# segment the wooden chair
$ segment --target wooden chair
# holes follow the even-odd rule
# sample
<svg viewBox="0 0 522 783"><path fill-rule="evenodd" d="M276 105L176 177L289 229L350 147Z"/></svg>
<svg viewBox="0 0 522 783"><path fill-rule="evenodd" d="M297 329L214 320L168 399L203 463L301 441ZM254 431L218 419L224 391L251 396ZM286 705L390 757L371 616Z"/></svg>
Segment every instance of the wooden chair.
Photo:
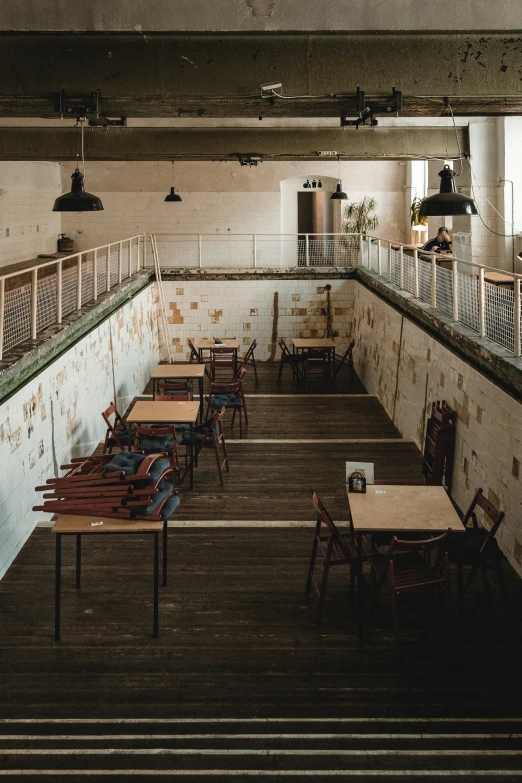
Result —
<svg viewBox="0 0 522 783"><path fill-rule="evenodd" d="M281 382L283 369L286 365L291 367L294 381L304 381L304 368L305 356L302 354L292 354L289 350L283 338L281 338L277 341L281 350L281 355L277 382L278 386Z"/></svg>
<svg viewBox="0 0 522 783"><path fill-rule="evenodd" d="M154 401L189 401L193 399L192 388L191 383L187 380L176 382L162 379L158 381L153 397Z"/></svg>
<svg viewBox="0 0 522 783"><path fill-rule="evenodd" d="M256 385L258 385L258 378L255 358L254 353L257 346L257 341L254 339L251 344L242 360L239 361L238 371L250 365L252 365L254 372Z"/></svg>
<svg viewBox="0 0 522 783"><path fill-rule="evenodd" d="M133 424L133 444L134 450L147 454L165 453L170 457L172 469L181 483L181 474L180 470L177 438L182 438L176 432L176 425L171 425L159 427L149 427Z"/></svg>
<svg viewBox="0 0 522 783"><path fill-rule="evenodd" d="M335 353L335 363L334 380L336 379L338 374L343 367L347 367L350 375L350 382L352 381L353 375L353 349L355 345L355 339L353 339L344 354L342 355Z"/></svg>
<svg viewBox="0 0 522 783"><path fill-rule="evenodd" d="M429 485L444 485L449 495L451 491L457 414L447 406L445 400L432 404L431 415L427 423L423 465L423 472Z"/></svg>
<svg viewBox="0 0 522 783"><path fill-rule="evenodd" d="M304 352L303 373L305 380L322 379L327 379L328 377L329 366L328 361L328 354L327 350L315 349Z"/></svg>
<svg viewBox="0 0 522 783"><path fill-rule="evenodd" d="M462 521L466 531L463 535L454 536L450 541L450 545L448 549L450 561L455 562L457 567L457 575L458 595L459 601L465 595L472 583L479 569L481 569L485 593L489 592L490 581L488 575L488 570L493 569L496 573L500 592L507 605L507 595L502 570L502 562L503 556L495 538L497 532L504 518L504 512L496 509L483 494L483 489L479 487ZM491 528L487 530L479 524L476 511L480 507L491 523ZM463 581L463 566L470 568L466 581ZM467 526L471 520L472 526Z"/></svg>
<svg viewBox="0 0 522 783"><path fill-rule="evenodd" d="M357 563L357 548L352 531L348 534L341 534L315 490L312 490L312 501L317 517L317 521L315 529L311 556L306 585L306 595L310 595L312 584L318 595L317 621L320 628L327 586L329 571L332 566L347 565L350 571L350 583L353 588ZM318 553L323 557L323 569L320 584L315 581L314 575L316 560Z"/></svg>
<svg viewBox="0 0 522 783"><path fill-rule="evenodd" d="M114 447L124 450L128 449L128 429L116 408L114 402L111 402L109 407L101 414L107 427L107 429L102 450L104 454L111 454ZM110 421L114 415L114 421Z"/></svg>
<svg viewBox="0 0 522 783"><path fill-rule="evenodd" d="M235 350L227 347L212 347L210 350L210 371L211 381L222 380L226 382L233 380L236 374L237 359Z"/></svg>
<svg viewBox="0 0 522 783"><path fill-rule="evenodd" d="M223 473L223 466L229 473L229 466L228 457L222 423L225 407L223 406L220 410L215 413L213 417L202 424L194 427L193 434L193 440L194 452L191 463L187 465L181 479L181 484L189 472L192 463L196 464L200 453L205 448L210 448L214 450L220 483L222 487L224 486ZM190 445L191 430L186 430L183 435L183 444ZM223 453L223 461L219 452L219 446L221 446Z"/></svg>
<svg viewBox="0 0 522 783"><path fill-rule="evenodd" d="M207 418L210 411L221 409L224 405L225 409L233 409L233 415L231 424L234 425L236 414L239 410L240 438L242 438L243 430L243 412L245 419L245 424L248 425L248 415L242 382L246 371L244 365L239 371L236 380L231 383L215 382L211 383L207 409Z"/></svg>
<svg viewBox="0 0 522 783"><path fill-rule="evenodd" d="M390 591L394 634L396 642L399 636L398 607L398 597L408 591L438 587L443 591L448 602L448 610L451 599L451 589L449 580L448 555L446 548L449 531L438 536L420 540L402 540L394 536L386 554L370 557L370 562L377 575L376 586L376 599L383 585L387 585Z"/></svg>

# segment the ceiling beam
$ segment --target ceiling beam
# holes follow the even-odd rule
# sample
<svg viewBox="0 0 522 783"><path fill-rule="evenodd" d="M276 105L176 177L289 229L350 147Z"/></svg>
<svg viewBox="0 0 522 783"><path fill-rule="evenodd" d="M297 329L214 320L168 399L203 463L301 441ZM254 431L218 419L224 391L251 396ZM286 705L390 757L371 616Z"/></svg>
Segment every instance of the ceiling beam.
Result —
<svg viewBox="0 0 522 783"><path fill-rule="evenodd" d="M366 92L367 102L389 102L394 87L403 92L404 105L400 116L439 116L445 112L448 101L458 115L522 114L522 35L440 33L436 34L212 34L204 35L156 34L136 35L0 34L0 117L58 117L54 100L62 87L68 97L83 97L100 87L103 112L109 116L150 117L200 116L209 117L303 117L354 116L356 111L355 93L358 86ZM272 81L282 82L285 95L320 97L261 98L260 84Z"/></svg>
<svg viewBox="0 0 522 783"><path fill-rule="evenodd" d="M354 129L308 128L133 128L88 129L85 134L85 155L90 160L124 161L129 160L237 160L240 154L254 153L269 159L292 160L300 159L319 160L318 151L331 151L345 159L377 159L382 157L400 159L427 158L431 157L455 159L458 155L458 144L453 128L391 127ZM78 159L79 130L75 128L27 128L5 127L0 129L0 160L36 160L69 161ZM457 131L460 148L463 154L469 154L468 129L460 126Z"/></svg>

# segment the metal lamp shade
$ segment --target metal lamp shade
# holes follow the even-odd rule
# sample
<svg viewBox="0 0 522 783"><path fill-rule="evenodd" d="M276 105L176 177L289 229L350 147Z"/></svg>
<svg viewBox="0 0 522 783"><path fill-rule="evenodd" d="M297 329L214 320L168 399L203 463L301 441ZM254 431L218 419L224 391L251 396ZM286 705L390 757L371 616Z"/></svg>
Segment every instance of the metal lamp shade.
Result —
<svg viewBox="0 0 522 783"><path fill-rule="evenodd" d="M72 181L71 192L64 194L56 199L54 204L53 211L79 212L86 211L100 211L104 209L100 198L93 194L86 192L84 188L84 178L82 173L77 168L72 175Z"/></svg>
<svg viewBox="0 0 522 783"><path fill-rule="evenodd" d="M478 211L475 202L472 198L463 195L456 192L454 182L455 172L446 164L443 170L438 174L441 178L440 191L439 193L422 200L419 212L419 217L462 215L477 215Z"/></svg>
<svg viewBox="0 0 522 783"><path fill-rule="evenodd" d="M165 197L164 201L167 202L181 202L182 200L181 196L179 194L175 193L175 187L171 187L170 189L170 193Z"/></svg>
<svg viewBox="0 0 522 783"><path fill-rule="evenodd" d="M338 183L336 188L336 192L335 192L330 196L331 200L345 200L348 198L345 192L342 191L342 184Z"/></svg>

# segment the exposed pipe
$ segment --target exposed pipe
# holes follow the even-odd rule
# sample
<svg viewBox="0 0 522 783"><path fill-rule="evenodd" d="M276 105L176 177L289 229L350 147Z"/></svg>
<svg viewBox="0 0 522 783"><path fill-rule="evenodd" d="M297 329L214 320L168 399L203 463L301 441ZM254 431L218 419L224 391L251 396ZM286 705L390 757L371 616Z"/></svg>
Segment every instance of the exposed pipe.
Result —
<svg viewBox="0 0 522 783"><path fill-rule="evenodd" d="M515 236L513 232L515 231L514 224L515 211L514 202L514 184L512 180L504 179L500 179L500 183L509 183L511 186L511 230L512 234L513 234L511 238L512 242L512 272L515 272L516 246L515 241Z"/></svg>

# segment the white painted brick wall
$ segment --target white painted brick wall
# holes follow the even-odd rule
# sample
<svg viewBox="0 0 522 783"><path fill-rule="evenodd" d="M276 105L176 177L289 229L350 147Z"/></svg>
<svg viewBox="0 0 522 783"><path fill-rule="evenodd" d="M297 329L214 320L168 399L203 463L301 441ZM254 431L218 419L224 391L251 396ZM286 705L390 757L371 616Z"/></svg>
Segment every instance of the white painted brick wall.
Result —
<svg viewBox="0 0 522 783"><path fill-rule="evenodd" d="M47 519L50 515L32 512L32 506L42 501L42 494L34 491L35 487L55 475L55 460L58 467L74 457L90 454L105 435L105 427L100 414L113 399L123 412L135 395L142 392L159 357L157 322L154 286L149 287L81 340L0 407L0 577L5 572L38 521Z"/></svg>
<svg viewBox="0 0 522 783"><path fill-rule="evenodd" d="M326 318L322 311L326 302L324 287L328 283L332 286L331 297L334 330L339 331L339 346L341 350L349 342L353 301L353 289L350 280L255 280L250 279L226 281L164 281L164 292L170 323L169 330L176 357L182 360L188 358L187 337L196 341L203 337L238 337L244 354L253 339L257 339L256 359L265 360L269 357L271 348L274 308L274 293L278 292L278 337L287 339L299 336L324 336Z"/></svg>
<svg viewBox="0 0 522 783"><path fill-rule="evenodd" d="M399 313L359 283L354 283L354 331L357 341L354 357L356 369L368 391L376 394L404 437L413 440L422 450L426 420L432 402L443 399L458 412L452 495L462 510L467 508L477 488L482 487L484 492L495 505L500 504L507 515L498 535L499 544L515 569L522 575L522 404L504 392L452 352Z"/></svg>
<svg viewBox="0 0 522 783"><path fill-rule="evenodd" d="M52 211L55 198L61 194L60 168L58 164L33 162L27 163L0 162L0 267L30 259L41 253L55 252L57 248L57 238L61 231L61 213Z"/></svg>

